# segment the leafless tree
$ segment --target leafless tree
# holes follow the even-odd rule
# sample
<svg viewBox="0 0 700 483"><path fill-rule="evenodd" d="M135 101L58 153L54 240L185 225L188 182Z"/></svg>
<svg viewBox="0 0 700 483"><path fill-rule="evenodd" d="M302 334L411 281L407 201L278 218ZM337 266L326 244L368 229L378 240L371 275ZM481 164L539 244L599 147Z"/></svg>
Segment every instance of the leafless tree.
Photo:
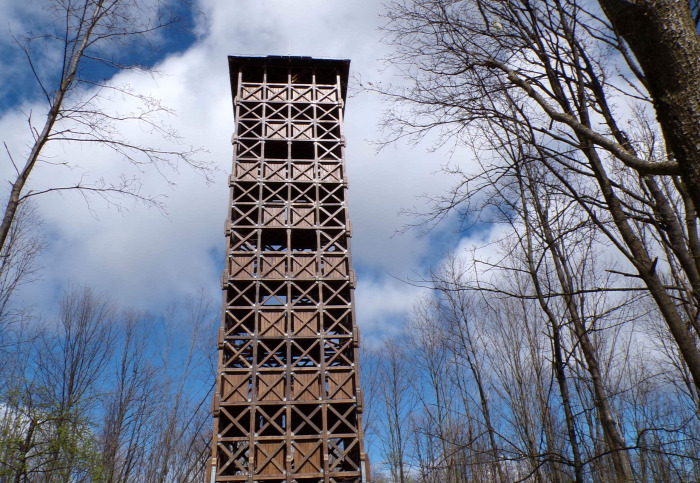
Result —
<svg viewBox="0 0 700 483"><path fill-rule="evenodd" d="M495 203L488 203L494 181L510 174L523 163L536 163L548 173L547 188L562 194L579 208L581 223L592 225L628 263L619 271L628 286L619 288L639 290L638 280L655 303L696 386L700 388L700 356L698 312L700 305L699 239L695 206L686 177L681 177L677 159L665 151L669 145L648 113L652 103L646 81L618 35L609 26L601 10L593 3L570 0L565 2L419 0L394 2L388 10L387 38L396 48L390 61L405 73L410 85L404 88L381 84L366 85L385 94L391 103L386 123L388 142L404 137L416 139L437 128L445 141L470 144L478 157L473 166L458 166L451 171L461 178L453 192L435 199L427 223L436 222L457 209L469 220L489 221L513 216Z"/></svg>
<svg viewBox="0 0 700 483"><path fill-rule="evenodd" d="M371 340L363 340L359 348L359 358L358 365L361 369L361 384L363 396L366 403L363 412L363 424L365 449L367 454L374 454L373 448L381 441L382 432L380 428L381 422L381 391L383 387L383 382L379 375L379 371L381 364L381 347ZM375 466L379 472L378 461L371 461L373 479L375 479Z"/></svg>
<svg viewBox="0 0 700 483"><path fill-rule="evenodd" d="M496 419L500 454L509 456L508 470L522 479L626 481L694 477L697 438L683 439L696 428L698 328L698 297L694 287L697 271L697 215L684 178L674 176L676 161L668 156L657 126L644 109L648 102L643 81L624 75L635 68L624 64L624 46L589 2L488 2L417 1L394 3L387 32L399 47L393 62L404 68L410 84L405 88L374 84L368 88L385 93L392 102L386 125L390 141L402 137L417 139L433 129L441 129L442 140L466 144L476 155L473 164L448 168L459 179L453 191L435 199L425 222L431 225L457 210L466 222L500 222L508 227L501 260L476 260L473 278L437 277L428 284L457 300L467 290L482 294L489 307L480 318L495 330L483 334L486 340L502 340L501 350L482 351L480 361L491 361L488 372L494 407L505 406ZM653 318L664 320L666 335L656 332L656 358L652 361L634 348L646 342L639 326L659 328ZM543 327L550 345L542 348L531 328ZM544 390L548 383L558 386L558 394ZM539 442L533 427L544 431ZM550 360L551 373L547 375L545 360ZM561 470L570 465L574 475Z"/></svg>
<svg viewBox="0 0 700 483"><path fill-rule="evenodd" d="M381 402L383 415L382 422L384 438L381 452L385 460L385 464L393 480L397 483L408 483L409 457L408 452L409 434L409 420L414 398L412 388L409 358L406 349L406 341L390 339L383 344L376 376L383 382L379 390L378 398Z"/></svg>
<svg viewBox="0 0 700 483"><path fill-rule="evenodd" d="M27 184L32 174L42 163L71 166L72 160L44 156L48 144L80 143L100 146L140 169L149 166L161 173L164 167L176 168L179 163L183 163L206 175L210 165L198 159L199 149L180 146L180 137L163 119L173 112L156 98L135 91L127 85L119 85L109 79L112 74L123 70L152 71L149 67L135 63L129 55L148 49L159 31L173 26L178 21L166 1L157 0L49 0L41 11L47 16L37 23L45 28L45 32L32 32L15 38L45 104L46 113L42 115L29 114L27 119L32 138L30 152L26 155L11 152L5 143L8 161L15 170L10 181L11 188L0 226L0 247L5 247L13 222L22 203L40 194L69 190L78 191L85 196L96 195L114 203L115 197L125 195L151 205L159 205L159 197L142 192L137 178L125 176L117 180L103 180L93 183L81 180L71 185L29 189ZM121 131L134 122L157 137L152 144L140 144ZM120 99L135 103L132 111L122 112L113 106ZM60 59L57 64L52 60L55 54Z"/></svg>
<svg viewBox="0 0 700 483"><path fill-rule="evenodd" d="M143 467L143 481L150 483L163 483L169 481L193 482L204 480L211 450L210 411L209 403L213 387L211 373L215 353L214 348L201 342L214 340L214 331L218 321L218 313L209 299L201 293L187 298L184 307L184 314L178 316L178 311L170 311L163 317L163 331L159 335L162 345L160 357L159 380L160 398L153 402L160 410L156 419L151 422L152 435L151 448L155 448Z"/></svg>
<svg viewBox="0 0 700 483"><path fill-rule="evenodd" d="M5 353L5 357L0 357L0 372L12 372L4 366L13 358L7 355L7 350L11 351L22 337L27 336L25 322L31 316L29 307L18 307L13 300L13 295L20 286L32 282L38 278L40 274L37 258L45 246L45 241L40 232L39 227L41 223L36 211L36 207L29 201L21 206L10 229L5 246L0 251L0 355Z"/></svg>
<svg viewBox="0 0 700 483"><path fill-rule="evenodd" d="M21 345L23 359L14 373L16 379L3 395L2 400L8 417L4 421L12 423L12 438L5 441L4 461L5 481L17 483L28 481L69 481L87 477L93 473L95 457L91 444L90 415L98 402L98 385L109 361L114 307L110 302L86 288L69 290L62 300L57 324L45 328L39 336Z"/></svg>
<svg viewBox="0 0 700 483"><path fill-rule="evenodd" d="M73 481L140 482L199 482L205 479L211 448L209 401L211 396L211 368L215 350L201 351L203 339L211 340L217 324L209 300L201 294L190 297L183 307L175 307L168 316L157 317L132 311L119 312L109 299L86 288L66 292L58 321L34 322L34 326L42 326L40 333L32 337L23 337L13 349L9 373L0 374L0 483Z"/></svg>
<svg viewBox="0 0 700 483"><path fill-rule="evenodd" d="M112 383L113 390L107 392L103 398L104 414L104 421L98 437L105 481L109 483L127 483L145 465L149 456L147 448L152 429L149 422L158 417L157 397L158 389L158 372L155 364L150 360L148 346L153 340L148 318L143 314L127 311L120 322L120 336L115 342L119 351L115 364L115 374Z"/></svg>

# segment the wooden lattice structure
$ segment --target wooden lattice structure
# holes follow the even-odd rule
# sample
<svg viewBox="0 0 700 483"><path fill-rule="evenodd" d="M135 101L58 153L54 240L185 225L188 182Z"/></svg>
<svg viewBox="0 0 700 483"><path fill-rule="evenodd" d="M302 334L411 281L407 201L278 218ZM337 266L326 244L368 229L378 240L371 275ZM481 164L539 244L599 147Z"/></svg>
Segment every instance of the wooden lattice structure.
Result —
<svg viewBox="0 0 700 483"><path fill-rule="evenodd" d="M213 402L214 426L212 482L322 483L367 482L367 475L361 423L363 401L357 368L358 332L354 320L353 295L355 280L349 251L350 225L347 214L343 127L343 115L349 60L322 60L303 57L229 57L236 125L229 219L226 224L227 264L223 277L224 309L218 341L219 363L217 384Z"/></svg>

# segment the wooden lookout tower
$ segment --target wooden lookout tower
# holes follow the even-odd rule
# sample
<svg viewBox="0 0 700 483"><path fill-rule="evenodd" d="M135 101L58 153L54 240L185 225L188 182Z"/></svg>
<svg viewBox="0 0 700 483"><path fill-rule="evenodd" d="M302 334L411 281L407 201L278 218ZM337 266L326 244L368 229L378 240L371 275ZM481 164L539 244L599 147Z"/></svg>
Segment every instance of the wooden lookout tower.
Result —
<svg viewBox="0 0 700 483"><path fill-rule="evenodd" d="M349 67L349 60L323 60L304 57L228 57L236 123L228 219L226 223L227 257L222 282L224 294L222 323L218 339L218 376L213 403L214 425L212 482L359 483L368 481L361 423L363 402L357 366L359 336L354 319L353 296L355 281L349 250L351 230L347 212L343 125L343 113Z"/></svg>

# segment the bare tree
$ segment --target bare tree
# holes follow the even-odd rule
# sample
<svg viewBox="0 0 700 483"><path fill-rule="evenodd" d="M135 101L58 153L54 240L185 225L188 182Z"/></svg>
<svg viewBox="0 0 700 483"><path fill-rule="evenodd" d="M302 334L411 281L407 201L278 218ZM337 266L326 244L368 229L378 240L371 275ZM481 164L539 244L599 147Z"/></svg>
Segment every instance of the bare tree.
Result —
<svg viewBox="0 0 700 483"><path fill-rule="evenodd" d="M413 395L409 359L405 349L406 341L390 339L384 342L380 358L380 365L377 371L378 380L382 381L379 397L381 401L384 416L383 420L384 438L381 451L385 459L385 463L394 482L399 483L408 483L409 459L408 455L409 429L409 417L413 403Z"/></svg>
<svg viewBox="0 0 700 483"><path fill-rule="evenodd" d="M213 339L217 318L212 305L201 293L188 298L187 302L161 318L129 310L119 313L108 299L85 288L68 291L62 300L59 320L43 323L32 321L42 329L32 337L21 337L8 354L11 358L0 377L0 483L89 481L124 482L200 482L206 478L211 447L209 400L211 396L214 350L201 342Z"/></svg>
<svg viewBox="0 0 700 483"><path fill-rule="evenodd" d="M392 63L403 68L411 83L405 89L376 84L368 86L395 101L387 116L388 142L405 136L415 139L440 128L443 142L454 139L472 145L478 155L477 165L451 171L462 178L454 191L435 200L428 222L435 222L455 210L484 221L511 216L495 203L484 202L495 180L507 175L522 162L536 162L552 176L547 188L557 190L577 205L584 223L591 223L627 261L629 267L622 270L631 290L639 290L636 281L640 281L662 317L695 384L700 389L700 311L700 247L694 199L679 172L677 160L667 155L656 125L644 111L652 103L644 80L618 37L592 3L574 0L537 2L514 0L503 2L420 0L393 3L388 12L387 35L395 47ZM501 156L500 150L514 152L513 156Z"/></svg>
<svg viewBox="0 0 700 483"><path fill-rule="evenodd" d="M5 244L0 251L0 353L4 352L11 346L17 343L17 331L23 329L16 326L27 317L28 309L14 306L12 298L17 288L24 284L33 282L40 275L36 259L45 246L45 241L39 232L40 220L36 212L36 207L30 201L20 207L12 224ZM0 361L0 372L3 372L4 363ZM0 358L5 362L11 358Z"/></svg>
<svg viewBox="0 0 700 483"><path fill-rule="evenodd" d="M149 328L150 322L145 315L132 312L128 312L123 315L118 328L120 335L115 342L120 350L116 358L114 379L108 379L112 384L112 390L107 392L103 398L104 418L98 437L102 458L104 481L108 483L125 483L133 480L133 476L145 465L149 457L148 444L153 429L149 423L158 417L157 399L158 387L158 371L150 356L148 345L152 343L152 332Z"/></svg>
<svg viewBox="0 0 700 483"><path fill-rule="evenodd" d="M457 211L465 222L499 222L507 225L511 234L502 260L477 263L477 278L441 286L447 293L472 290L518 300L545 323L551 346L543 352L549 358L559 394L536 390L547 378L523 369L523 338L530 333L530 321L519 327L500 322L497 327L504 346L488 372L498 396L493 404L508 407L496 421L513 461L526 461L531 467L507 466L522 478L568 480L568 474L540 472L546 463L571 465L576 480L631 481L641 474L692 479L697 439L679 443L697 424L694 395L700 386L698 359L698 242L697 213L687 186L647 109L652 103L646 85L618 37L592 2L468 2L419 0L393 3L386 32L397 49L391 61L402 68L410 84L405 88L374 84L368 88L386 94L391 102L385 125L389 142L402 137L417 139L438 128L442 141L468 145L476 153L472 164L448 168L458 179L452 192L435 198L424 222L430 225ZM653 319L655 315L666 323L666 337L657 337L668 360L647 362L632 349L645 339L637 332L638 322ZM666 403L688 418L681 422L658 410L656 397L668 378L676 388ZM560 450L555 412L563 423L570 450ZM546 452L540 449L533 427L543 428ZM628 398L637 393L648 406L649 414ZM492 323L504 309L500 306L481 318ZM535 362L537 337L526 338ZM524 401L537 401L527 409L518 403ZM608 255L602 263L596 261L598 252ZM498 276L482 276L484 271L503 273ZM528 389L527 378L539 382ZM511 443L522 437L522 446Z"/></svg>
<svg viewBox="0 0 700 483"><path fill-rule="evenodd" d="M43 329L39 336L20 345L22 359L13 375L17 378L1 397L7 412L5 421L13 423L12 438L3 442L6 446L2 462L6 470L6 481L16 483L31 481L70 481L93 476L98 469L98 459L92 444L91 423L92 411L97 407L100 390L100 382L110 358L114 306L106 299L86 288L69 290L62 300L57 324Z"/></svg>
<svg viewBox="0 0 700 483"><path fill-rule="evenodd" d="M163 116L173 113L156 98L134 91L129 86L114 84L108 77L120 70L152 71L149 67L135 63L129 55L148 48L158 31L173 26L178 20L168 7L169 3L161 0L50 0L44 7L46 33L30 33L15 40L23 54L45 104L46 114L39 119L30 114L27 119L33 142L30 152L21 163L18 154L7 149L8 160L14 168L14 177L10 180L11 188L0 226L0 246L4 249L14 220L21 204L32 197L49 192L75 190L86 196L93 194L112 201L115 196L126 195L151 205L159 205L158 197L141 192L138 180L130 177L89 183L82 180L68 186L50 186L34 190L27 189L27 181L41 163L70 166L72 160L46 159L43 152L50 143L81 143L99 145L139 168L149 165L160 172L164 166L175 167L181 162L206 175L210 165L197 159L198 149L180 147L178 134L164 122ZM132 123L137 123L142 129L149 130L172 147L160 147L163 143L154 141L153 145L139 144L120 131ZM108 108L110 96L131 100L137 105L130 113ZM59 53L60 63L52 62L51 55Z"/></svg>
<svg viewBox="0 0 700 483"><path fill-rule="evenodd" d="M382 401L381 393L384 385L380 376L379 372L381 365L381 351L377 345L371 340L363 340L358 352L359 358L358 365L361 369L361 384L365 406L363 410L363 424L366 452L369 454L374 454L373 449L377 442L381 441L381 412L380 412ZM373 479L376 480L375 467L379 470L378 466L376 461L371 461Z"/></svg>
<svg viewBox="0 0 700 483"><path fill-rule="evenodd" d="M454 256L448 256L440 272L435 274L436 288L440 294L438 305L438 316L443 322L454 358L454 363L457 367L464 365L472 378L476 395L472 397L478 401L478 408L482 418L488 440L489 463L492 468L490 472L491 478L506 482L506 473L501 463L500 446L497 442L497 436L492 414L491 402L488 395L487 378L484 368L487 358L484 346L475 327L478 323L472 293L453 289L462 283L460 264ZM457 385L464 394L468 389L456 378Z"/></svg>
<svg viewBox="0 0 700 483"><path fill-rule="evenodd" d="M183 314L175 310L170 311L163 317L162 330L159 334L161 346L158 382L160 397L154 403L160 410L155 419L151 421L152 439L149 446L153 449L143 467L142 479L148 483L163 483L169 481L196 482L204 480L211 451L210 410L208 403L211 399L213 362L216 353L213 347L201 342L214 340L214 333L218 320L218 312L208 297L200 293L186 298Z"/></svg>

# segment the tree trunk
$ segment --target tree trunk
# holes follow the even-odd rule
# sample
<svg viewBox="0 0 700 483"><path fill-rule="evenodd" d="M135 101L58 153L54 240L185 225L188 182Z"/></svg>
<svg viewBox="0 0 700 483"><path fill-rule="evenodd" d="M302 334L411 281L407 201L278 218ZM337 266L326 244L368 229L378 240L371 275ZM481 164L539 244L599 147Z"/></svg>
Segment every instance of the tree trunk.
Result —
<svg viewBox="0 0 700 483"><path fill-rule="evenodd" d="M666 142L667 148L678 163L682 178L696 207L700 206L700 40L688 1L656 0L598 0L608 18L619 35L626 41L643 71Z"/></svg>

